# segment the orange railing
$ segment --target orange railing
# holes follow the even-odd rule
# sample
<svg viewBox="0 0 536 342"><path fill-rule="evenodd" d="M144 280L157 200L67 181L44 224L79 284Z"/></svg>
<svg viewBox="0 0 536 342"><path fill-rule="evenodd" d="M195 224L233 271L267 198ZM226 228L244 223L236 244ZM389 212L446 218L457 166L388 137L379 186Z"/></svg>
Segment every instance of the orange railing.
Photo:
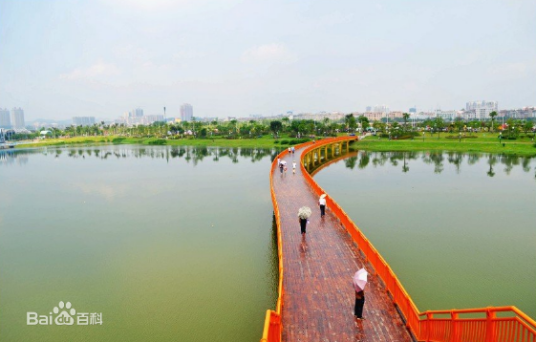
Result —
<svg viewBox="0 0 536 342"><path fill-rule="evenodd" d="M433 311L419 312L416 306L389 265L373 245L344 211L331 197L327 197L327 205L340 221L341 225L348 231L369 263L383 282L387 291L390 295L406 323L406 326L416 339L420 341L452 342L536 342L536 322L515 307L494 307L474 309ZM282 324L281 317L283 290L283 260L279 213L271 176L270 179L270 188L278 232L279 281L279 295L276 307L276 312L268 310L266 317L262 341L281 341ZM302 157L313 150L323 145L357 139L354 136L321 140L314 144L310 143L303 144L298 147L309 145L302 153ZM304 178L318 196L325 192L313 179L306 169L302 158L300 165ZM270 176L275 169L277 161L273 161ZM285 151L278 156L282 157L289 152Z"/></svg>
<svg viewBox="0 0 536 342"><path fill-rule="evenodd" d="M496 307L461 310L419 312L416 306L389 265L373 245L344 211L331 197L327 197L327 205L337 217L350 234L364 255L366 259L382 280L387 290L406 322L406 326L417 340L421 341L456 342L493 342L497 341L528 342L536 342L536 322L515 307ZM313 179L305 168L302 159L301 168L305 179L317 195L326 193ZM321 141L317 144L322 145L352 139L346 137ZM302 153L302 157L319 146L308 146ZM497 317L497 312L508 316ZM460 317L460 315L470 315L470 317ZM436 317L439 316L446 316L447 314L451 317ZM472 317L481 315L485 317Z"/></svg>
<svg viewBox="0 0 536 342"><path fill-rule="evenodd" d="M281 342L282 326L281 317L283 293L284 293L283 286L283 272L284 268L283 263L283 259L282 238L281 229L280 214L273 185L273 179L272 175L277 167L277 159L274 159L271 166L270 175L270 183L271 197L274 209L274 213L277 229L277 237L278 257L279 273L278 296L276 304L276 310L267 310L261 342ZM282 159L288 153L286 149L277 156ZM296 146L297 149L307 145L312 144L310 141Z"/></svg>

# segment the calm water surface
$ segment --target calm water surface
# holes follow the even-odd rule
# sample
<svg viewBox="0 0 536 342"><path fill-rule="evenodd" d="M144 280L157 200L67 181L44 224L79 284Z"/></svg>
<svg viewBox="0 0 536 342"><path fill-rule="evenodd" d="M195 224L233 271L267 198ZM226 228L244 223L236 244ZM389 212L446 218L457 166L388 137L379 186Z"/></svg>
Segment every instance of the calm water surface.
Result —
<svg viewBox="0 0 536 342"><path fill-rule="evenodd" d="M514 305L536 319L536 160L528 158L451 153L381 153L359 152L358 156L335 163L320 171L314 178L345 210L391 265L420 310Z"/></svg>
<svg viewBox="0 0 536 342"><path fill-rule="evenodd" d="M225 149L111 146L98 148L54 149L0 153L0 337L0 341L253 341L260 339L266 310L275 306L277 287L277 262L272 229L272 209L269 192L269 171L272 151ZM60 301L71 302L78 313L102 313L103 324L83 326L26 326L26 311L47 315Z"/></svg>

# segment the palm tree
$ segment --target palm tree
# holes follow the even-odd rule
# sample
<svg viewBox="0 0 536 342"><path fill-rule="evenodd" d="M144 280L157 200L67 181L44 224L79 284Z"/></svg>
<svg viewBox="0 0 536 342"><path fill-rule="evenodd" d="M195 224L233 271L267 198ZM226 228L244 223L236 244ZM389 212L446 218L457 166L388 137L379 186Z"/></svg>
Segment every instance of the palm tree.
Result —
<svg viewBox="0 0 536 342"><path fill-rule="evenodd" d="M403 113L402 116L403 116L404 124L404 132L407 128L407 122L410 116L410 114L408 113Z"/></svg>
<svg viewBox="0 0 536 342"><path fill-rule="evenodd" d="M489 115L491 118L491 129L493 132L494 128L494 119L497 115L497 112L495 111L493 111L489 113Z"/></svg>

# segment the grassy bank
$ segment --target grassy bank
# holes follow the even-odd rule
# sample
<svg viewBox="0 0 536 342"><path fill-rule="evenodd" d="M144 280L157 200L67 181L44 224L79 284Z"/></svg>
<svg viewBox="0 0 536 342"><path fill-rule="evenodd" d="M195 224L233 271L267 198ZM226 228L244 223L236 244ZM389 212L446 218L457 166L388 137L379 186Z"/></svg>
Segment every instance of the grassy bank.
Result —
<svg viewBox="0 0 536 342"><path fill-rule="evenodd" d="M103 136L53 139L42 140L35 142L30 142L17 145L17 148L39 147L50 146L74 146L118 144L157 145L180 146L209 146L232 147L261 148L269 148L282 146L286 147L298 144L305 141L304 139L298 139L287 137L282 137L276 140L272 136L267 135L260 138L244 139L229 139L221 137L214 137L214 139L195 139L191 138L173 139L145 138L136 138L113 136L101 137Z"/></svg>
<svg viewBox="0 0 536 342"><path fill-rule="evenodd" d="M536 148L531 140L532 135L516 140L505 140L499 141L496 134L485 133L473 134L473 138L449 139L446 134L442 134L439 138L435 135L426 134L424 138L420 137L413 140L389 140L384 138L380 139L374 136L369 136L355 144L353 149L376 151L446 151L469 152L497 153L536 156ZM303 141L285 136L277 140L273 139L269 134L260 138L244 139L227 139L219 136L212 139L195 139L191 138L175 139L141 138L128 138L115 136L101 137L103 136L54 139L48 139L36 142L18 145L17 148L49 146L74 146L120 144L155 145L182 146L209 146L232 147L259 148L286 147L298 144Z"/></svg>
<svg viewBox="0 0 536 342"><path fill-rule="evenodd" d="M379 139L373 136L367 137L358 143L354 145L354 149L360 150L381 151L444 151L467 152L497 153L506 154L513 154L527 156L536 156L536 148L530 137L517 140L504 140L500 141L494 134L484 134L480 133L474 138L448 139L444 134L438 139L436 134L432 138L428 133L423 140L422 136L413 140L397 140Z"/></svg>

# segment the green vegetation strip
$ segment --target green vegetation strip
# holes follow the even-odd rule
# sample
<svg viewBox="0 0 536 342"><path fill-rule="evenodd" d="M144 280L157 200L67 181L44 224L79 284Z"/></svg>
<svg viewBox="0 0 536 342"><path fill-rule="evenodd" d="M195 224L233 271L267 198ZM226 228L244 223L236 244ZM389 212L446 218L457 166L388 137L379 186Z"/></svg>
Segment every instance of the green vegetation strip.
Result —
<svg viewBox="0 0 536 342"><path fill-rule="evenodd" d="M170 139L154 138L156 137L146 138L135 138L115 136L101 137L103 136L53 139L49 139L17 145L17 148L39 147L48 146L78 146L82 145L119 144L157 145L182 146L209 146L232 147L259 148L286 147L296 145L310 139L297 139L285 136L277 140L273 139L269 134L260 138L244 139L229 139L221 137L196 139L192 138Z"/></svg>
<svg viewBox="0 0 536 342"><path fill-rule="evenodd" d="M437 134L431 135L427 133L423 141L422 137L406 140L392 140L370 136L356 143L352 149L376 151L446 151L512 154L526 156L536 156L536 147L530 135L516 141L497 139L496 134L480 133L459 140L445 134L441 134L438 140ZM100 136L57 139L48 139L34 143L20 144L17 148L49 146L89 145L110 144L166 145L173 146L210 146L256 148L286 147L298 144L308 139L298 139L287 136L283 136L276 141L270 134L259 138L245 139L229 139L222 137L200 139L188 138L175 139L149 138L135 138L115 136L104 137Z"/></svg>
<svg viewBox="0 0 536 342"><path fill-rule="evenodd" d="M352 148L358 150L381 151L444 151L467 152L495 153L506 154L513 154L525 156L536 156L536 145L529 139L522 141L516 141L500 140L487 134L489 136L480 135L476 138L458 139L448 139L444 137L437 138L436 136L432 137L427 135L424 140L416 138L413 140L397 140L379 139L376 137L367 137L356 144Z"/></svg>

